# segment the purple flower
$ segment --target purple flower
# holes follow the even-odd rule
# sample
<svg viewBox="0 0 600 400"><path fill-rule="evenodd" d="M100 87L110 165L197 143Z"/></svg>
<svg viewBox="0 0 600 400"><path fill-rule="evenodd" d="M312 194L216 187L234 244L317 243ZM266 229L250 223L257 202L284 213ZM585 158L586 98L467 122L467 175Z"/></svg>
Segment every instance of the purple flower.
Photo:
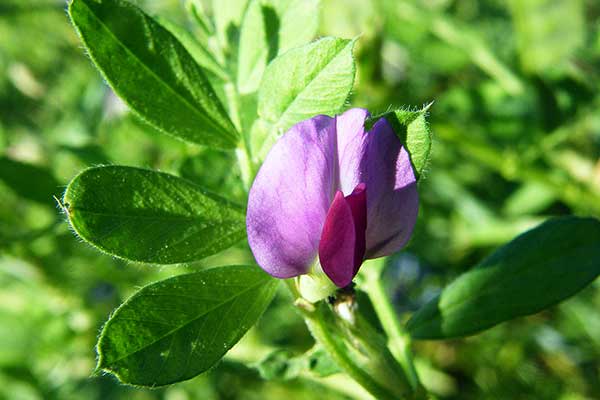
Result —
<svg viewBox="0 0 600 400"><path fill-rule="evenodd" d="M408 154L386 120L382 118L366 133L364 123L369 114L364 109L352 109L334 118L320 115L296 124L274 145L257 175L249 194L247 217L248 240L257 262L267 273L279 278L289 278L309 273L318 264L336 286L343 287L349 285L364 260L389 255L401 249L409 239L416 221L418 210L418 196L415 177Z"/></svg>

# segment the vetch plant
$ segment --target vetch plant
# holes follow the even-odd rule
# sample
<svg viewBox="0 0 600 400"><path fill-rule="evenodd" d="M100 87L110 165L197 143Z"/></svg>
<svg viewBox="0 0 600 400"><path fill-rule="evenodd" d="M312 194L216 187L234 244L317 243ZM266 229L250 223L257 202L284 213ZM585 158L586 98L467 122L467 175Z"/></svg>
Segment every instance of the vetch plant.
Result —
<svg viewBox="0 0 600 400"><path fill-rule="evenodd" d="M401 250L409 240L418 214L418 186L430 156L431 136L426 120L428 107L415 111L396 109L374 117L360 107L346 110L356 71L352 52L356 41L329 37L310 42L316 36L318 1L294 0L250 0L240 20L233 16L210 19L197 1L188 2L202 41L170 22L155 20L130 3L120 0L71 0L68 13L90 57L117 95L140 117L160 131L190 143L235 152L248 198L247 207L172 174L125 166L98 166L79 173L68 186L60 203L74 231L86 242L113 256L136 262L163 265L198 261L247 240L258 265L220 266L166 279L140 289L111 315L98 340L98 370L110 372L125 384L154 387L189 379L213 367L259 319L284 280L318 347L309 356L328 359L328 373L342 371L378 399L427 398L427 382L421 382L412 361L411 339L444 339L473 334L519 316L535 313L575 294L600 274L600 223L592 218L566 217L551 220L513 239L452 283L404 324L384 290L381 258ZM365 316L366 300L372 304L379 324ZM237 28L239 35L227 35Z"/></svg>

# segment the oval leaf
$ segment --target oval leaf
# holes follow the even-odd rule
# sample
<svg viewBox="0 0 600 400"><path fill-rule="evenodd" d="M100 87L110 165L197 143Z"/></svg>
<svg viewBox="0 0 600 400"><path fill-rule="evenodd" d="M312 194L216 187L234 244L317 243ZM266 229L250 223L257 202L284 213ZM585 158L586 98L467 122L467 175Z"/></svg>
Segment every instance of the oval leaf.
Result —
<svg viewBox="0 0 600 400"><path fill-rule="evenodd" d="M212 17L215 25L215 31L220 47L226 52L230 51L232 47L235 47L236 41L236 37L239 33L239 28L244 12L247 8L248 0L228 0L225 7L222 0L212 0L211 7L213 13Z"/></svg>
<svg viewBox="0 0 600 400"><path fill-rule="evenodd" d="M159 23L175 36L179 42L183 45L199 66L210 72L223 81L228 79L228 75L212 54L203 44L199 42L193 34L184 27L165 18L157 18L157 22Z"/></svg>
<svg viewBox="0 0 600 400"><path fill-rule="evenodd" d="M72 180L63 196L63 203L71 224L78 235L91 244L108 253L128 260L160 264L167 264L194 261L224 250L245 237L245 217L242 209L215 195L207 193L192 183L172 175L131 167L107 166L87 169Z"/></svg>
<svg viewBox="0 0 600 400"><path fill-rule="evenodd" d="M279 281L264 273L260 268L251 266L226 266L178 276L144 287L119 307L104 327L98 343L98 368L113 373L124 383L146 386L160 386L192 378L213 366L256 322L271 301L276 291Z"/></svg>
<svg viewBox="0 0 600 400"><path fill-rule="evenodd" d="M329 37L322 39L307 45L293 49L278 57L268 66L261 84L259 95L258 112L261 117L283 132L296 123L319 114L335 115L341 111L349 95L353 85L355 73L355 67L352 52L355 41Z"/></svg>
<svg viewBox="0 0 600 400"><path fill-rule="evenodd" d="M317 32L318 26L319 0L252 0L245 13L241 24L238 57L237 83L239 91L244 94L255 92L258 88L268 62L276 56L292 48L303 44L313 39Z"/></svg>
<svg viewBox="0 0 600 400"><path fill-rule="evenodd" d="M336 115L342 110L349 96L354 82L355 66L352 51L355 41L328 37L289 51L276 58L267 67L259 90L258 113L262 120L261 124L265 128L253 129L252 150L258 160L262 160L276 139L294 124L319 114Z"/></svg>
<svg viewBox="0 0 600 400"><path fill-rule="evenodd" d="M419 339L442 339L472 334L513 318L536 313L573 295L595 279L600 273L600 222L590 218L566 217L551 220L521 235L495 252L476 268L464 274L443 290L440 295L417 312L408 323L407 328L412 337Z"/></svg>
<svg viewBox="0 0 600 400"><path fill-rule="evenodd" d="M121 0L73 0L69 6L69 14L92 59L116 93L136 112L150 123L163 132L188 141L220 148L233 148L237 144L238 134L201 68L171 33L135 6Z"/></svg>

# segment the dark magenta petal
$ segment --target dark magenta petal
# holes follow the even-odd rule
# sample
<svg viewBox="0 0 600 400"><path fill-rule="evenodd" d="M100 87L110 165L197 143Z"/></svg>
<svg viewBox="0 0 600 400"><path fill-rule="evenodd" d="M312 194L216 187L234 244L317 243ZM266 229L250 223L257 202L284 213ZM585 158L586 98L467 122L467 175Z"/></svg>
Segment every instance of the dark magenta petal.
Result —
<svg viewBox="0 0 600 400"><path fill-rule="evenodd" d="M337 192L327 214L319 245L319 259L324 272L338 287L344 287L350 284L357 272L362 262L365 251L366 209L366 192L364 184L359 184L349 196L345 197L341 191Z"/></svg>
<svg viewBox="0 0 600 400"><path fill-rule="evenodd" d="M366 207L367 201L367 195L366 186L364 183L360 183L349 196L345 198L351 209L355 231L355 244L353 277L357 273L364 258L366 246L367 209Z"/></svg>
<svg viewBox="0 0 600 400"><path fill-rule="evenodd" d="M319 257L322 268L326 275L333 281L336 286L341 287L347 286L351 282L354 274L355 241L356 237L352 211L342 192L338 191L335 196L326 218L319 245Z"/></svg>

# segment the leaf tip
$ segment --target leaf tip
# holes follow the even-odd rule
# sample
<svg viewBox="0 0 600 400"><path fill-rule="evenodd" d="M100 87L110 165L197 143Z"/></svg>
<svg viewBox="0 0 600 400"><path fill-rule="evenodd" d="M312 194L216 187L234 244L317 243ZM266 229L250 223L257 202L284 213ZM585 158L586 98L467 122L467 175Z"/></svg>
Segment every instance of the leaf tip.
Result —
<svg viewBox="0 0 600 400"><path fill-rule="evenodd" d="M431 100L430 102L423 107L421 111L424 112L428 112L431 107L435 102L435 100Z"/></svg>

